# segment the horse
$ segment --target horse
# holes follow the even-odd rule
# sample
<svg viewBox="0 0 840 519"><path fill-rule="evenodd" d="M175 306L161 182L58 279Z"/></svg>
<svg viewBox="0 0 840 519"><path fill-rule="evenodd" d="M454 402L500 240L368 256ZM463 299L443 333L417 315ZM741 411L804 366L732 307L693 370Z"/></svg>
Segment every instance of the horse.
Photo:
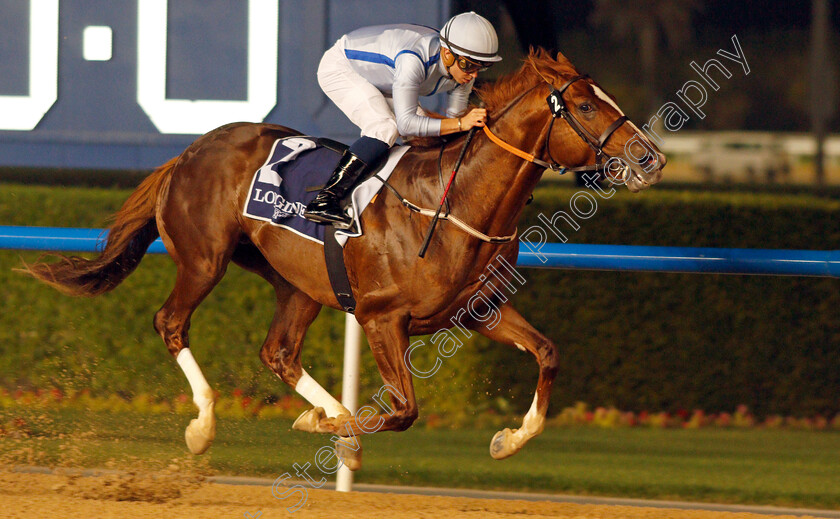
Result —
<svg viewBox="0 0 840 519"><path fill-rule="evenodd" d="M635 193L660 181L666 158L595 81L579 72L565 56L538 49L529 53L518 70L476 91L489 112L486 130L476 134L447 200L452 212L471 233L447 221L440 222L424 259L417 256L430 221L426 215L407 212L405 200L419 206L436 207L442 190L437 161L451 165L466 137L463 133L446 148L411 146L388 179L392 190L384 189L361 216L365 234L347 241L343 255L356 303L355 316L365 333L392 405L388 412L358 420L300 366L305 333L323 306L342 309L329 283L323 247L288 230L241 215L253 173L262 165L276 139L301 135L293 129L267 123L232 123L208 132L147 177L114 215L103 252L91 259L58 255L57 262L24 265L24 272L73 296L94 296L112 290L137 267L149 246L159 235L177 268L174 289L154 317L154 328L187 377L199 415L185 429L186 446L197 455L207 450L215 437L214 394L190 352L188 330L193 312L221 279L231 262L264 278L275 289L275 314L258 357L268 368L314 406L298 418L295 429L338 435L338 440L372 431L364 424L377 421L377 431L404 431L419 417L411 373L405 359L410 337L452 328L454 322L498 342L530 352L538 362L539 376L534 398L520 428L499 430L491 440L490 455L497 460L513 455L543 430L552 386L558 370L558 352L554 343L528 323L509 302L499 306L499 319L491 325L462 311L486 283L485 268L498 257L515 266L518 252L517 223L545 168L601 171ZM349 468L358 468L360 463L345 451L341 456ZM621 160L624 167L606 168L602 159ZM500 272L509 281L511 272Z"/></svg>

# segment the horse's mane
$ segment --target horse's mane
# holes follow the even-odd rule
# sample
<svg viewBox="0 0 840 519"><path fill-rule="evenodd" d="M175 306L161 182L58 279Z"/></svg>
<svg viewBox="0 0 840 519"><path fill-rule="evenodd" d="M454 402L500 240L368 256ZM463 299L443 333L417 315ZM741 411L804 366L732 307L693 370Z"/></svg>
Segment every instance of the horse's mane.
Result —
<svg viewBox="0 0 840 519"><path fill-rule="evenodd" d="M477 94L485 104L488 114L507 105L509 101L531 88L546 80L556 85L561 77L577 74L576 69L563 54L559 53L553 59L550 53L541 48L535 50L532 48L521 67L515 72L499 78L495 83L489 84L476 89Z"/></svg>

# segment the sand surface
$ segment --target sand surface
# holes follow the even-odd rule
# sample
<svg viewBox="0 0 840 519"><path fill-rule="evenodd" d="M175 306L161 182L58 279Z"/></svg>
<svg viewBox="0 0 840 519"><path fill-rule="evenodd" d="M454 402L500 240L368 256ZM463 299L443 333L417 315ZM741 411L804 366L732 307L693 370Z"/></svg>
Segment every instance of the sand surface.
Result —
<svg viewBox="0 0 840 519"><path fill-rule="evenodd" d="M423 496L354 492L349 494L308 488L305 504L298 510L290 514L285 508L295 506L302 494L297 492L282 500L274 497L269 486L226 485L207 482L201 476L165 471L88 477L0 472L0 518L107 519L112 518L254 518L267 519L279 517L312 518L350 517L355 518L553 518L585 519L594 518L615 519L619 518L730 519L768 517L751 514L676 510L633 507ZM290 489L278 487L278 495Z"/></svg>

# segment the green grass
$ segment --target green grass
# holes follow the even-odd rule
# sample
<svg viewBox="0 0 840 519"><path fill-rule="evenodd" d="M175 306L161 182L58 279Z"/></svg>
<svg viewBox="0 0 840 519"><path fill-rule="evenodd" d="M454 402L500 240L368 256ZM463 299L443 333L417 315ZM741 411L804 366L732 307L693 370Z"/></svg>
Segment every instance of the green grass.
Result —
<svg viewBox="0 0 840 519"><path fill-rule="evenodd" d="M356 482L409 485L691 500L840 509L840 434L829 432L712 429L684 430L564 428L547 430L515 456L501 462L490 459L487 446L495 430L434 430L414 428L402 433L383 433L364 438L364 467L356 476ZM182 435L188 416L92 413L65 410L48 412L30 411L33 430L44 438L0 442L0 457L13 458L8 452L26 444L43 453L38 462L100 468L117 459L116 467L152 466L187 456ZM329 443L328 437L291 431L289 420L226 420L219 421L216 441L203 459L217 474L277 477L286 472L294 474L293 464L312 463L311 476L321 477L314 464L316 450ZM20 415L20 411L1 410L0 424Z"/></svg>

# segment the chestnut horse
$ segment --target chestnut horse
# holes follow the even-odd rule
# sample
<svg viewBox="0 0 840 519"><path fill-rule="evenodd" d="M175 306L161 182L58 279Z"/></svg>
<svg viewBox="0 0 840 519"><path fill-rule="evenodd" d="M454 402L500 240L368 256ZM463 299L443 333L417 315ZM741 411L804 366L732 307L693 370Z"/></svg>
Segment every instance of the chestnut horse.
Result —
<svg viewBox="0 0 840 519"><path fill-rule="evenodd" d="M367 432L347 410L304 371L300 363L304 334L323 306L341 309L329 282L322 246L285 229L242 216L242 210L254 172L262 165L276 139L300 134L288 128L267 124L236 123L223 126L200 137L181 154L153 172L127 200L114 218L103 253L94 259L61 257L55 264L38 263L26 268L27 273L72 295L93 296L113 289L136 268L151 242L159 235L178 269L174 289L154 318L154 326L188 378L200 414L186 429L187 444L193 453L205 452L215 436L214 395L189 350L188 329L193 311L219 282L231 261L269 281L276 291L276 312L259 356L264 364L317 408L303 414L295 428L347 437ZM525 205L550 160L570 168L591 165L606 157L626 159L623 182L635 192L659 181L666 158L623 114L611 97L561 55L553 58L542 50L530 53L520 69L478 92L488 111L488 128L508 145L506 150L486 133L476 134L448 199L453 215L488 236L514 236ZM397 197L386 188L362 214L365 235L349 240L343 252L356 303L355 316L366 334L383 381L405 398L392 398L391 413L365 417L364 422L378 421L378 430L404 431L418 416L411 374L404 360L410 337L453 327L451 320L484 285L482 271L499 256L515 266L518 252L518 241L485 242L444 221L439 225L424 259L417 256L431 219L408 211ZM535 329L509 304L504 304L491 328L467 315L459 317L459 324L499 342L531 352L537 360L540 374L534 399L520 429L499 431L491 442L491 455L498 460L517 453L527 441L542 431L559 359L555 344ZM389 181L404 198L422 207L437 207L442 190L437 172L440 148L412 147L403 157ZM453 164L465 137L461 136L441 154L444 164ZM631 149L633 143L649 150L643 161Z"/></svg>

